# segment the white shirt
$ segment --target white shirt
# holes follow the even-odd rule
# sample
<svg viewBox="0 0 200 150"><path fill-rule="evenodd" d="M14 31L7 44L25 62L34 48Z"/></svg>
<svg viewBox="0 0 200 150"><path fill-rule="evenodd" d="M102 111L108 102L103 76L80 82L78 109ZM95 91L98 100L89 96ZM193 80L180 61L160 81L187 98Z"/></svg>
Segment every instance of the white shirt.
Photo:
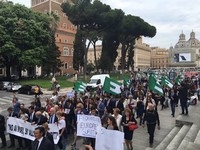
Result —
<svg viewBox="0 0 200 150"><path fill-rule="evenodd" d="M111 115L115 118L119 131L122 131L121 125L122 115L118 114L118 116L116 117L113 115L115 114Z"/></svg>
<svg viewBox="0 0 200 150"><path fill-rule="evenodd" d="M61 119L58 121L58 126L59 130L64 129L62 128L66 128L66 124L65 120Z"/></svg>
<svg viewBox="0 0 200 150"><path fill-rule="evenodd" d="M42 137L37 141L39 141L37 149L38 150L43 139L43 137Z"/></svg>

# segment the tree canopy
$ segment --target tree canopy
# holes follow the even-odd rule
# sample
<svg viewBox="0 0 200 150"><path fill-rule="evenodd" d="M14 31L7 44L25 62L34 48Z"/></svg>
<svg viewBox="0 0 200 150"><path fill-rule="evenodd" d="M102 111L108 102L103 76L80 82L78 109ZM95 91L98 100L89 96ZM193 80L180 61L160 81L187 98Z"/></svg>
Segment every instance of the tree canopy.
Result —
<svg viewBox="0 0 200 150"><path fill-rule="evenodd" d="M85 49L84 55L87 55L86 44L86 40L92 41L91 35L97 37L101 37L102 41L102 53L100 61L100 69L110 71L113 69L113 64L117 56L117 50L119 45L122 44L121 55L121 65L122 71L124 71L126 62L126 57L127 53L134 57L134 52L133 52L135 40L141 36L146 36L151 37L155 36L156 32L156 28L137 16L130 15L126 15L122 10L118 9L113 9L108 5L104 4L98 0L91 1L89 0L73 0L72 3L63 3L61 7L68 17L71 22L77 26L82 32L83 37L85 42L83 42ZM134 64L133 60L129 57L128 64ZM87 65L87 57L84 57L84 65ZM92 33L95 33L95 36Z"/></svg>
<svg viewBox="0 0 200 150"><path fill-rule="evenodd" d="M51 21L50 16L36 12L35 12L30 9L18 4L14 5L13 3L9 2L0 2L0 56L4 61L4 65L6 66L7 76L10 77L10 67L16 67L20 76L21 71L31 67L42 66L46 63L49 58L47 57L50 52L49 52L54 36L52 36L52 31L50 27ZM56 59L60 55L56 55ZM55 50L54 48L51 52Z"/></svg>

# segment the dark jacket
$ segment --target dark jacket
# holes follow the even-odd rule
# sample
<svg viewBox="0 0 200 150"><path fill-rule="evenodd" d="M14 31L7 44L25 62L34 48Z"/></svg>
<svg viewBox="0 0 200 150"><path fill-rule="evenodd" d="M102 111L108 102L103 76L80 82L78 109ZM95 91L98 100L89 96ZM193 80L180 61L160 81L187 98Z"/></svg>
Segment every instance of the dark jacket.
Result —
<svg viewBox="0 0 200 150"><path fill-rule="evenodd" d="M38 119L36 123L37 125L41 125L47 122L47 118L45 116L41 115Z"/></svg>
<svg viewBox="0 0 200 150"><path fill-rule="evenodd" d="M149 111L151 110L147 110L144 116L143 123L144 124L146 120L147 124L156 124L157 122L158 126L160 126L160 122L158 112L155 110Z"/></svg>
<svg viewBox="0 0 200 150"><path fill-rule="evenodd" d="M47 137L44 137L40 145L37 150L46 150L46 149L50 150L54 150L54 146L52 146L52 144ZM36 139L35 141L33 141L31 146L31 150L35 150L37 148L35 148L37 144L37 143Z"/></svg>
<svg viewBox="0 0 200 150"><path fill-rule="evenodd" d="M31 115L33 115L29 113L29 115L28 122L32 123L33 122L37 122L38 119L37 118L35 114L35 112L32 113L34 113L33 116L32 121L31 119Z"/></svg>
<svg viewBox="0 0 200 150"><path fill-rule="evenodd" d="M49 139L50 143L51 141L53 148L54 146L54 144L53 135L48 132L47 131L45 136Z"/></svg>
<svg viewBox="0 0 200 150"><path fill-rule="evenodd" d="M5 117L2 115L0 115L0 132L4 132L5 130Z"/></svg>
<svg viewBox="0 0 200 150"><path fill-rule="evenodd" d="M58 117L57 119L56 114L54 114L54 118L53 123L59 122L58 121ZM49 123L52 124L52 122L51 122L53 118L53 114L52 117L50 114L49 119Z"/></svg>

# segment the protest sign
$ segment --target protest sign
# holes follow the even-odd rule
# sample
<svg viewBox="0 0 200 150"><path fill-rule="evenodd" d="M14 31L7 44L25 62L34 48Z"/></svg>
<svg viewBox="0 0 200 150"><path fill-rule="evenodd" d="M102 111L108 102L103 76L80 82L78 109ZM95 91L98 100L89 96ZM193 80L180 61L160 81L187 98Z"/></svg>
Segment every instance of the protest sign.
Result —
<svg viewBox="0 0 200 150"><path fill-rule="evenodd" d="M14 117L9 117L7 121L7 133L8 133L21 137L34 141L32 140L35 140L34 134L35 128L38 126L36 125L31 125L31 123ZM59 138L59 130L57 125L55 124L49 124L49 131L53 136L55 145L56 144L57 144L59 140L60 136Z"/></svg>
<svg viewBox="0 0 200 150"><path fill-rule="evenodd" d="M108 130L102 127L97 127L97 133L96 137L95 150L124 150L124 144L123 146L124 138L124 133L119 131L113 130ZM113 143L115 144L112 144Z"/></svg>
<svg viewBox="0 0 200 150"><path fill-rule="evenodd" d="M96 138L97 127L100 126L101 126L101 121L99 117L90 115L78 115L77 118L77 135L79 136L92 138Z"/></svg>
<svg viewBox="0 0 200 150"><path fill-rule="evenodd" d="M47 131L53 135L54 143L55 144L57 144L60 138L59 135L59 130L57 125L53 124L48 124L49 127L49 131Z"/></svg>
<svg viewBox="0 0 200 150"><path fill-rule="evenodd" d="M33 141L35 139L34 135L34 131L37 126L35 125L31 125L31 123L29 122L25 122L24 120L13 117L9 117L7 121L7 133L8 133L21 137L32 140Z"/></svg>

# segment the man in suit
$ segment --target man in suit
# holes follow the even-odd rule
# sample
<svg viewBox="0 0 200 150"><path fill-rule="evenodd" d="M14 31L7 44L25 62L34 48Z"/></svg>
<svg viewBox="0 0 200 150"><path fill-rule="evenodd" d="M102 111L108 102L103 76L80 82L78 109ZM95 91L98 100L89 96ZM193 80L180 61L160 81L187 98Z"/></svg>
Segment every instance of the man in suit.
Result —
<svg viewBox="0 0 200 150"><path fill-rule="evenodd" d="M37 122L37 118L35 114L34 107L35 106L29 106L29 117L28 122L33 123L33 122Z"/></svg>
<svg viewBox="0 0 200 150"><path fill-rule="evenodd" d="M58 122L58 118L56 116L56 111L54 107L53 106L50 110L49 124L53 124Z"/></svg>
<svg viewBox="0 0 200 150"><path fill-rule="evenodd" d="M118 108L120 111L120 113L121 115L124 110L123 99L122 99L118 96L117 95L115 103L115 107L113 108Z"/></svg>
<svg viewBox="0 0 200 150"><path fill-rule="evenodd" d="M44 137L47 137L51 143L54 148L54 144L53 135L47 131L49 131L49 128L48 123L45 123L41 126L43 126L45 130L45 134Z"/></svg>
<svg viewBox="0 0 200 150"><path fill-rule="evenodd" d="M34 124L41 125L47 122L47 117L43 116L41 112L39 111L36 112L37 122L34 122Z"/></svg>
<svg viewBox="0 0 200 150"><path fill-rule="evenodd" d="M50 150L54 150L54 146L53 148L52 144L46 136L45 138L45 131L44 127L37 127L34 132L35 138L35 139L32 143L31 150L43 150L47 149Z"/></svg>
<svg viewBox="0 0 200 150"><path fill-rule="evenodd" d="M8 116L11 117L16 117L17 119L18 115L18 114L14 112L13 107L9 107L7 110L9 114ZM17 138L15 135L9 134L10 138L11 145L9 146L8 147L8 148L15 147L15 138ZM19 140L20 146L21 144L21 140Z"/></svg>
<svg viewBox="0 0 200 150"><path fill-rule="evenodd" d="M2 142L2 147L1 145L0 149L6 147L6 143L5 132L4 134L5 130L5 120L4 116L0 114L0 135Z"/></svg>

